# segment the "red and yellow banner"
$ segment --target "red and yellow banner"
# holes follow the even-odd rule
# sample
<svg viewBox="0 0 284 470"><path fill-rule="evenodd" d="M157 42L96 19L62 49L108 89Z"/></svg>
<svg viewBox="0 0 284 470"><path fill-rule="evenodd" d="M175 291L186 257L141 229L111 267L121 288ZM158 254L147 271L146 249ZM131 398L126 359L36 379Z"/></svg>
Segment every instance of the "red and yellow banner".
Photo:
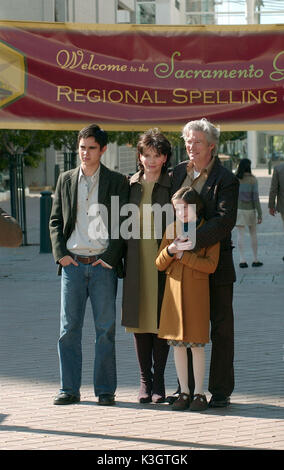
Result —
<svg viewBox="0 0 284 470"><path fill-rule="evenodd" d="M26 129L57 129L76 130L93 121L110 130L142 130L154 126L167 130L179 130L189 120L206 117L213 122L220 125L222 130L255 130L284 129L284 26L206 26L202 27L180 26L98 25L12 22L0 22L0 128Z"/></svg>

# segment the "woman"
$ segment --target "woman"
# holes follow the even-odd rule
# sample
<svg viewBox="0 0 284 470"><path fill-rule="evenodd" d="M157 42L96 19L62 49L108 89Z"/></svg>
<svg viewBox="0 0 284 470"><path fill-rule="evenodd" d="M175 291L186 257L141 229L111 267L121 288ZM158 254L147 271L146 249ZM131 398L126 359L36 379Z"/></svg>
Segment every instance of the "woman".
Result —
<svg viewBox="0 0 284 470"><path fill-rule="evenodd" d="M244 243L245 227L248 226L251 240L251 245L253 253L253 258L252 267L259 267L264 264L257 259L257 244L256 223L260 224L262 221L262 212L259 197L257 180L251 172L251 161L246 158L242 158L239 164L236 174L240 182L239 193L237 218L236 225L238 232L238 245L240 256L240 268L247 268L248 266L245 258L244 249Z"/></svg>
<svg viewBox="0 0 284 470"><path fill-rule="evenodd" d="M139 171L131 177L129 203L139 208L139 219L135 221L141 226L138 237L132 237L127 241L126 272L123 288L122 313L122 325L126 326L128 332L133 332L136 352L140 370L140 388L138 397L139 403L162 403L165 399L164 372L169 350L166 340L158 338L159 317L165 282L165 274L157 271L155 261L163 233L169 221L164 212L162 218L151 212L149 218L149 210L154 204L163 207L166 203L170 209L171 181L167 171L172 153L170 144L166 137L156 129L151 129L140 136L137 147Z"/></svg>

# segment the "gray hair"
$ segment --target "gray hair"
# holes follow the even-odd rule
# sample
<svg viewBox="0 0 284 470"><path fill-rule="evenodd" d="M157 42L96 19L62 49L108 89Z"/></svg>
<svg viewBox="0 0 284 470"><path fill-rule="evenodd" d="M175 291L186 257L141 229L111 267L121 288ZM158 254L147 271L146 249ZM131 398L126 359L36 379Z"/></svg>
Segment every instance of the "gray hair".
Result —
<svg viewBox="0 0 284 470"><path fill-rule="evenodd" d="M213 156L217 155L219 139L220 134L220 130L211 123L205 118L199 120L190 121L184 126L182 134L183 138L186 142L189 131L199 131L203 132L206 136L207 142L210 144L214 144L215 146L212 152Z"/></svg>

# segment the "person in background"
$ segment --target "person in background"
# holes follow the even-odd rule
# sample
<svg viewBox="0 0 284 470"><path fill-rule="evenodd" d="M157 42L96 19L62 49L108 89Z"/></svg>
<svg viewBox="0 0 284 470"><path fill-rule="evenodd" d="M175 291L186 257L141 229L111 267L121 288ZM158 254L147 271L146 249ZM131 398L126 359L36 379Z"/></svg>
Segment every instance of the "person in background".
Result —
<svg viewBox="0 0 284 470"><path fill-rule="evenodd" d="M122 325L126 327L126 332L133 332L136 351L140 372L140 387L138 397L139 403L146 403L150 402L159 403L165 401L165 392L164 373L168 355L169 347L166 340L158 338L159 319L165 281L165 274L157 271L155 261L163 233L159 234L160 229L165 230L167 222L163 218L162 227L158 227L159 222L151 211L151 221L146 221L147 208L157 205L162 208L166 203L170 205L171 191L171 180L167 171L172 153L170 142L158 129L151 129L140 136L137 147L139 171L131 177L129 202L135 205L138 209L140 219L136 221L140 229L138 238L130 237L127 242L126 271L123 286L122 315Z"/></svg>
<svg viewBox="0 0 284 470"><path fill-rule="evenodd" d="M162 241L156 263L158 270L166 270L167 278L160 320L159 337L168 339L168 344L173 346L175 364L180 387L180 393L178 399L172 404L172 409L176 411L182 411L188 408L192 411L204 411L207 407L207 400L203 386L205 370L205 344L209 342L210 307L209 288L209 274L214 272L218 263L220 246L219 242L212 246L194 252L190 251L191 245L186 235L191 232L189 225L195 230L204 224L204 204L199 194L192 188L184 187L175 193L172 200L176 213L175 231L177 235L175 239L168 239L167 229ZM191 402L188 381L188 363L187 348L191 348L195 387L193 397ZM181 226L181 230L176 227L179 222Z"/></svg>
<svg viewBox="0 0 284 470"><path fill-rule="evenodd" d="M284 229L284 163L274 166L273 172L270 189L268 206L270 215L275 216L279 212L281 216L283 224ZM284 262L284 255L282 259Z"/></svg>
<svg viewBox="0 0 284 470"><path fill-rule="evenodd" d="M264 264L258 260L258 249L256 225L262 223L262 212L259 199L258 184L257 180L251 171L251 161L246 158L241 159L236 172L236 176L240 182L238 202L238 208L236 225L238 233L238 245L240 257L240 262L239 264L240 268L247 268L248 266L245 256L244 245L245 230L248 226L250 236L252 252L253 252L253 258L252 267L259 267Z"/></svg>
<svg viewBox="0 0 284 470"><path fill-rule="evenodd" d="M61 312L60 337L58 343L61 383L60 393L54 399L54 405L66 405L79 402L82 370L82 331L87 299L90 297L96 332L94 371L94 391L100 405L114 405L117 382L115 347L115 331L117 279L123 275L122 263L123 249L123 239L113 235L113 223L117 220L115 210L119 215L121 206L127 203L129 188L126 176L110 170L101 163L101 158L107 148L108 136L99 126L93 124L81 130L78 135L78 147L81 164L75 169L62 173L58 180L50 220L50 233L54 258L59 265L59 273L61 273ZM112 208L112 196L117 196L120 206Z"/></svg>
<svg viewBox="0 0 284 470"><path fill-rule="evenodd" d="M20 246L22 242L22 230L20 226L16 220L1 208L0 209L0 247L7 247L11 248Z"/></svg>

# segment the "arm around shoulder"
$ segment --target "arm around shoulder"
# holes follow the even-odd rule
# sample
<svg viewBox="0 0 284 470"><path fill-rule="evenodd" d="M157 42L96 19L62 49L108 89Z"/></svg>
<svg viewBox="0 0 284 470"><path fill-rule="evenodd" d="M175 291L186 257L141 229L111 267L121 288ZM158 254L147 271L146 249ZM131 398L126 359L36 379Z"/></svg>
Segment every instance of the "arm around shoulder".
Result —
<svg viewBox="0 0 284 470"><path fill-rule="evenodd" d="M210 246L206 249L205 255L189 251L185 251L180 261L183 264L195 270L209 274L214 273L217 267L219 260L220 248L220 244L219 242L214 245Z"/></svg>

